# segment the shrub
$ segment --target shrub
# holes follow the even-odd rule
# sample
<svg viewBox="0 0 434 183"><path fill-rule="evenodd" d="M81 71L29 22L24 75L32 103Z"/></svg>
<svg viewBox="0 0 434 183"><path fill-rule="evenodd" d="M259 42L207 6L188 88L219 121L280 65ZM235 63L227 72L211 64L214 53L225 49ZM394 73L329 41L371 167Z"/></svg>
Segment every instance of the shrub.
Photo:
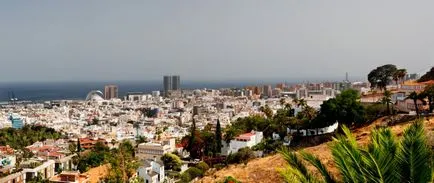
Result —
<svg viewBox="0 0 434 183"><path fill-rule="evenodd" d="M212 166L218 170L222 169L227 166L224 164L214 164L216 165Z"/></svg>
<svg viewBox="0 0 434 183"><path fill-rule="evenodd" d="M181 159L176 155L170 153L166 153L160 158L163 162L166 169L171 170L171 169L176 170L180 170L182 163Z"/></svg>
<svg viewBox="0 0 434 183"><path fill-rule="evenodd" d="M241 182L230 176L229 176L225 178L224 183L241 183Z"/></svg>
<svg viewBox="0 0 434 183"><path fill-rule="evenodd" d="M181 181L179 182L186 182L186 183L191 181L192 180L191 175L187 172L185 172L181 174L180 177Z"/></svg>
<svg viewBox="0 0 434 183"><path fill-rule="evenodd" d="M196 167L204 172L206 172L210 168L208 164L204 162L199 162L196 166Z"/></svg>
<svg viewBox="0 0 434 183"><path fill-rule="evenodd" d="M191 179L193 179L197 177L201 177L203 175L203 171L195 167L189 167L191 168L187 169L185 173L188 173L190 175Z"/></svg>
<svg viewBox="0 0 434 183"><path fill-rule="evenodd" d="M255 156L253 152L250 148L246 147L244 148L240 148L238 152L234 154L230 154L227 159L227 162L230 164L246 163L247 162L251 159L253 159Z"/></svg>

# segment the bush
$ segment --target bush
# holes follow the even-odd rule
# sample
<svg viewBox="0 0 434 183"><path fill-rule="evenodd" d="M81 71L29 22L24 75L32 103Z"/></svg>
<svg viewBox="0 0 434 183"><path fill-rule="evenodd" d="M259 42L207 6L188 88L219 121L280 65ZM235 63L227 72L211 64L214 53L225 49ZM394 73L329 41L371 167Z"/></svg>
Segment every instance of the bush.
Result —
<svg viewBox="0 0 434 183"><path fill-rule="evenodd" d="M225 168L227 166L224 164L219 163L221 164L214 164L216 165L212 166L218 170Z"/></svg>
<svg viewBox="0 0 434 183"><path fill-rule="evenodd" d="M199 162L196 166L196 167L204 172L206 172L210 168L208 164L204 162Z"/></svg>
<svg viewBox="0 0 434 183"><path fill-rule="evenodd" d="M170 153L166 153L161 157L161 161L163 162L166 169L169 170L173 169L179 171L182 164L182 163L181 159L176 155Z"/></svg>
<svg viewBox="0 0 434 183"><path fill-rule="evenodd" d="M181 174L180 177L181 181L179 182L186 182L187 183L191 181L192 180L191 175L187 172L185 172Z"/></svg>
<svg viewBox="0 0 434 183"><path fill-rule="evenodd" d="M189 167L191 168L187 169L185 173L188 173L190 175L191 179L195 179L194 178L203 176L203 171L195 167Z"/></svg>
<svg viewBox="0 0 434 183"><path fill-rule="evenodd" d="M379 118L380 117L385 115L386 113L387 115L387 109L386 105L378 103L374 103L376 104L371 104L366 106L366 118L368 121L372 121Z"/></svg>
<svg viewBox="0 0 434 183"><path fill-rule="evenodd" d="M247 163L249 160L254 158L255 157L254 153L250 148L246 147L244 148L240 148L238 152L234 154L230 154L227 159L227 162L230 164Z"/></svg>
<svg viewBox="0 0 434 183"><path fill-rule="evenodd" d="M241 182L230 176L229 176L225 178L224 183L241 183Z"/></svg>

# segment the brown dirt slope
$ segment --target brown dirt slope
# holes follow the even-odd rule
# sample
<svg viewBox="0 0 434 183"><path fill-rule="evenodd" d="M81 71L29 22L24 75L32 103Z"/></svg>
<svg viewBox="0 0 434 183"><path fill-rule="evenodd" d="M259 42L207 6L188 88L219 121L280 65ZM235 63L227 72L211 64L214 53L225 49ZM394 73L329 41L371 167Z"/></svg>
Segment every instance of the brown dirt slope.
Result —
<svg viewBox="0 0 434 183"><path fill-rule="evenodd" d="M242 164L236 165L231 165L228 167L215 172L195 182L206 183L218 182L222 180L227 176L231 176L244 183L256 183L283 182L283 180L280 176L277 170L285 167L286 163L280 155L276 154L268 157L256 159L251 161L246 165ZM302 150L313 154L319 157L333 175L338 176L340 175L334 165L331 153L326 142L317 146L309 147ZM377 125L382 123L386 119L382 118L368 126L354 130L353 133L356 137L360 145L366 145L369 141L369 137L371 130ZM406 122L391 127L394 134L398 136L401 136L404 129L411 124L410 122ZM434 133L434 118L424 121L426 130L430 134L426 135L430 138ZM313 167L308 167L309 169L313 169Z"/></svg>
<svg viewBox="0 0 434 183"><path fill-rule="evenodd" d="M108 172L110 168L111 167L107 164L105 165L101 165L101 166L89 169L85 174L89 175L90 179L90 183L97 183L99 182L106 177Z"/></svg>

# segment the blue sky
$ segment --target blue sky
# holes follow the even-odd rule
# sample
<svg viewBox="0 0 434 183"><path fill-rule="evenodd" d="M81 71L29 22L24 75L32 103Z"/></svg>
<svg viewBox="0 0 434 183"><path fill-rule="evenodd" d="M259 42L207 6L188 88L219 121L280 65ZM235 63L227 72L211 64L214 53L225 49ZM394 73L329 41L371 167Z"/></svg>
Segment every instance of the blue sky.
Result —
<svg viewBox="0 0 434 183"><path fill-rule="evenodd" d="M157 1L129 0L125 1L99 0L92 1L84 0L67 1L45 0L37 1L13 0L0 2L0 81L12 82L17 81L86 81L135 80L160 80L164 74L179 74L183 79L196 80L270 79L274 78L290 80L343 78L347 71L354 77L364 77L372 69L379 65L390 63L406 68L411 72L421 72L434 65L434 1L404 1L400 0L370 1L333 0L329 1L266 1L246 0L234 1L230 0L212 1L197 0L173 1Z"/></svg>

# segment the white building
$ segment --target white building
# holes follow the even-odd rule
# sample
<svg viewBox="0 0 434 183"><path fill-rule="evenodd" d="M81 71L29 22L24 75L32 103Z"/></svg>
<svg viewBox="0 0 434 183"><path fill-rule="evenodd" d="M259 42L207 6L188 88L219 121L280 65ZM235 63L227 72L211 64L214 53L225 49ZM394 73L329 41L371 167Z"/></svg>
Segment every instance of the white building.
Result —
<svg viewBox="0 0 434 183"><path fill-rule="evenodd" d="M143 160L150 159L160 159L164 154L172 152L176 150L175 143L175 139L173 138L168 140L167 140L160 143L143 143L138 145L136 152L136 157Z"/></svg>
<svg viewBox="0 0 434 183"><path fill-rule="evenodd" d="M229 145L228 147L226 143L224 143L224 147L222 149L222 154L225 155L229 155L229 154L238 152L239 149L246 147L250 147L250 148L258 144L262 141L263 137L263 132L257 132L253 131L248 133L242 134L240 135L233 140L230 141Z"/></svg>
<svg viewBox="0 0 434 183"><path fill-rule="evenodd" d="M22 171L25 175L26 180L29 180L38 176L39 175L44 179L49 179L53 176L55 175L55 161L53 160L50 160L46 161L41 164L38 163L38 161L29 161L27 165L22 165L23 169L23 171ZM34 165L38 165L39 166L34 166Z"/></svg>
<svg viewBox="0 0 434 183"><path fill-rule="evenodd" d="M146 161L143 161L143 165L139 167L137 171L137 175L142 178L143 178L145 183L160 183L164 182L165 177L164 166L162 162L152 161L148 160L144 160Z"/></svg>

